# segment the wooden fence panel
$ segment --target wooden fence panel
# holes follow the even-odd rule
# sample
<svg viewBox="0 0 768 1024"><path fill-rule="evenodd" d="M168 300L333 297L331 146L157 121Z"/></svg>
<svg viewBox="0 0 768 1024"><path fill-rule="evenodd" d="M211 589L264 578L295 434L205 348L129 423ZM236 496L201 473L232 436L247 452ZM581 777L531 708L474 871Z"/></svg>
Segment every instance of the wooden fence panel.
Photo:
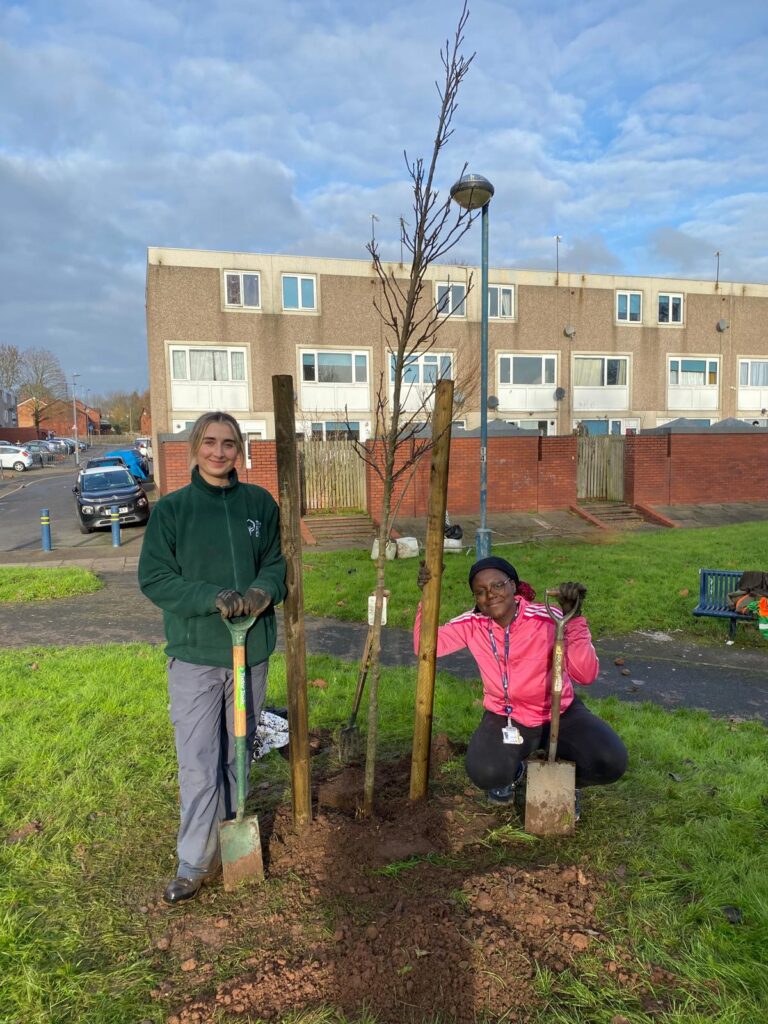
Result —
<svg viewBox="0 0 768 1024"><path fill-rule="evenodd" d="M599 500L624 501L624 436L587 436L578 438L578 463L577 498L583 500Z"/></svg>
<svg viewBox="0 0 768 1024"><path fill-rule="evenodd" d="M309 440L298 443L299 451L303 509L307 512L326 510L364 510L366 506L365 465L351 442L343 440Z"/></svg>

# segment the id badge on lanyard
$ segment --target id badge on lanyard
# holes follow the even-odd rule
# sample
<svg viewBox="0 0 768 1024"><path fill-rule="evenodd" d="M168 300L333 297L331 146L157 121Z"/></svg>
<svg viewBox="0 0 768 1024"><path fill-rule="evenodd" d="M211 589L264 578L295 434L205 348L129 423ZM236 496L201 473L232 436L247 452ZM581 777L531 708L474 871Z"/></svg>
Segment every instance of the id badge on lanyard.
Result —
<svg viewBox="0 0 768 1024"><path fill-rule="evenodd" d="M501 674L501 679L505 701L505 713L507 717L507 726L502 728L503 744L517 745L522 744L524 739L518 728L512 721L512 706L509 698L507 669L509 656L509 644L510 624L505 631L505 637L504 666L501 665L494 636L489 624L489 636L492 649Z"/></svg>

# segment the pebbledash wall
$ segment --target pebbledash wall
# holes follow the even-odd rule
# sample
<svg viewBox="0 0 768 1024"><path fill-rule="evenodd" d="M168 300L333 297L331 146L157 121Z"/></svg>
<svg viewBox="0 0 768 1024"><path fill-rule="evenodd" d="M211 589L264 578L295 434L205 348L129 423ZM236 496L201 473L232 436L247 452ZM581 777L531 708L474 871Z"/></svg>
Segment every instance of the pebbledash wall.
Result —
<svg viewBox="0 0 768 1024"><path fill-rule="evenodd" d="M728 502L768 501L768 434L708 434L628 435L625 440L625 501L629 504L660 505L714 504ZM488 513L566 508L577 503L577 439L571 436L549 437L533 436L488 438ZM479 438L456 439L451 444L448 503L452 515L478 514L480 481ZM188 442L169 434L158 441L158 455L163 494L188 484L189 478ZM429 456L423 458L412 477L406 472L393 494L393 506L398 502L401 516L426 516L430 469ZM239 472L242 480L261 485L276 496L278 492L276 441L264 440L250 443L250 467ZM367 508L374 521L381 505L382 485L378 477L367 467ZM409 456L403 451L400 464Z"/></svg>

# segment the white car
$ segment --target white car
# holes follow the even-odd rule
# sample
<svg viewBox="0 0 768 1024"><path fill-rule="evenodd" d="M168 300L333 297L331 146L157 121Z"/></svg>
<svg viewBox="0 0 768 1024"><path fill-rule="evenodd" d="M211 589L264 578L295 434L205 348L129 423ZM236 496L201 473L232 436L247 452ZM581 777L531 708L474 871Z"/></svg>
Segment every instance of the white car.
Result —
<svg viewBox="0 0 768 1024"><path fill-rule="evenodd" d="M0 465L4 469L12 469L18 472L22 472L31 468L34 464L34 460L30 452L22 447L8 444L4 442L0 442Z"/></svg>

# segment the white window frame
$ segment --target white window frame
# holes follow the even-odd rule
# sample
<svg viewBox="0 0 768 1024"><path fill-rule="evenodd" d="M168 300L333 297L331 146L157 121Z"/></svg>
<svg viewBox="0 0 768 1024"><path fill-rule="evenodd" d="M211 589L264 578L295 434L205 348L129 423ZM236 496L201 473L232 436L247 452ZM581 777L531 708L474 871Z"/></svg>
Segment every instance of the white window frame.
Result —
<svg viewBox="0 0 768 1024"><path fill-rule="evenodd" d="M657 296L657 323L661 326L682 326L684 323L684 295L681 293L667 292L660 292ZM668 303L669 315L669 320L661 320L661 303L662 299L666 299ZM679 299L679 318L673 319L673 308L675 299Z"/></svg>
<svg viewBox="0 0 768 1024"><path fill-rule="evenodd" d="M261 274L257 271L247 271L225 270L222 277L223 285L223 300L224 308L230 310L261 310ZM251 277L256 278L258 294L258 304L245 303L245 294L244 277ZM238 278L239 284L240 302L230 302L228 299L228 277Z"/></svg>
<svg viewBox="0 0 768 1024"><path fill-rule="evenodd" d="M503 320L515 318L515 289L513 284L504 284L494 283L488 285L488 301L489 319L501 319ZM500 300L504 291L510 292L510 313L501 313L502 304ZM491 292L495 290L497 293L497 309L500 311L494 314L491 311Z"/></svg>
<svg viewBox="0 0 768 1024"><path fill-rule="evenodd" d="M712 389L718 389L720 385L720 358L708 356L673 355L667 357L667 387L671 389L686 387L692 387ZM679 376L683 371L682 363L687 362L703 362L705 366L704 372L706 380L702 383L685 384L680 381ZM677 363L678 383L672 383L672 363ZM717 380L711 384L709 378L714 365Z"/></svg>
<svg viewBox="0 0 768 1024"><path fill-rule="evenodd" d="M574 376L574 386L610 388L613 387L628 387L630 378L630 361L628 356L622 355L608 355L597 353L581 353L573 356ZM575 369L577 361L586 359L593 360L601 359L603 364L600 384L590 385L579 385L575 384ZM607 382L607 363L612 360L626 363L626 381L622 383Z"/></svg>
<svg viewBox="0 0 768 1024"><path fill-rule="evenodd" d="M617 323L633 325L642 324L643 320L643 291L620 289L615 292L615 318ZM631 313L631 301L633 297L638 297L640 301L639 315L637 319L633 319ZM623 317L620 314L620 298L626 299L627 311L627 315Z"/></svg>
<svg viewBox="0 0 768 1024"><path fill-rule="evenodd" d="M302 347L299 352L299 362L300 382L302 386L325 385L331 384L341 387L363 386L368 387L370 378L370 363L369 352L365 350L310 348ZM304 357L308 355L315 358L315 369L316 379L318 375L318 355L342 355L351 357L352 381L348 382L322 381L318 379L308 381L304 377ZM365 361L366 380L357 380L357 357L363 357Z"/></svg>
<svg viewBox="0 0 768 1024"><path fill-rule="evenodd" d="M763 383L754 383L752 379L752 364L766 364L768 367L768 359L764 358L757 358L747 357L738 359L739 373L739 388L748 388L763 389L768 387L768 379ZM742 379L744 366L746 368L747 374L747 381L743 383Z"/></svg>
<svg viewBox="0 0 768 1024"><path fill-rule="evenodd" d="M248 383L248 369L247 348L243 346L226 346L207 344L184 344L174 343L168 346L169 356L169 378L171 382L188 383L217 383L241 385ZM227 356L228 377L221 380L216 379L210 380L194 378L190 376L191 363L190 354L192 352L225 352ZM174 375L174 352L183 352L185 356L186 375L182 378ZM243 376L235 378L232 373L233 365L232 354L241 354L243 362Z"/></svg>
<svg viewBox="0 0 768 1024"><path fill-rule="evenodd" d="M312 274L290 273L283 273L281 276L281 301L283 311L291 313L313 312L317 312L318 308L318 301L317 280L316 275ZM298 306L294 307L285 305L285 283L286 279L295 279L297 283L298 302ZM303 305L302 292L302 282L310 281L312 283L313 295L313 305Z"/></svg>
<svg viewBox="0 0 768 1024"><path fill-rule="evenodd" d="M438 314L445 317L466 318L466 308L467 288L465 282L435 281L435 307ZM461 294L460 298L454 295L454 290L460 290ZM441 294L442 289L446 290Z"/></svg>
<svg viewBox="0 0 768 1024"><path fill-rule="evenodd" d="M581 417L572 419L572 426L575 431L578 428L579 424L590 420L595 421L606 421L608 426L607 434L596 434L590 436L617 436L626 435L627 430L634 430L636 433L640 428L640 423L639 419L631 417L611 416L591 416L588 414ZM618 425L618 430L612 429Z"/></svg>
<svg viewBox="0 0 768 1024"><path fill-rule="evenodd" d="M499 354L498 361L498 383L499 387L503 386L518 387L556 387L558 362L557 352L548 353L507 353ZM541 366L541 382L537 384L521 384L514 382L514 363L515 359L539 359ZM506 359L509 363L509 381L502 381L502 363ZM553 361L553 381L546 380L546 361Z"/></svg>
<svg viewBox="0 0 768 1024"><path fill-rule="evenodd" d="M557 434L557 419L546 419L539 416L532 416L527 419L505 419L504 422L521 430L526 430L533 434L539 433L542 436L553 436Z"/></svg>
<svg viewBox="0 0 768 1024"><path fill-rule="evenodd" d="M407 357L403 370L403 388L418 387L435 387L438 381L445 379L453 379L454 355L449 352L430 352L421 354L414 353ZM395 354L390 352L389 380L390 388L394 383L394 366ZM425 380L424 373L425 367L436 367L435 381ZM414 367L418 368L418 381L407 380L408 371ZM443 359L450 361L446 372L441 366Z"/></svg>

